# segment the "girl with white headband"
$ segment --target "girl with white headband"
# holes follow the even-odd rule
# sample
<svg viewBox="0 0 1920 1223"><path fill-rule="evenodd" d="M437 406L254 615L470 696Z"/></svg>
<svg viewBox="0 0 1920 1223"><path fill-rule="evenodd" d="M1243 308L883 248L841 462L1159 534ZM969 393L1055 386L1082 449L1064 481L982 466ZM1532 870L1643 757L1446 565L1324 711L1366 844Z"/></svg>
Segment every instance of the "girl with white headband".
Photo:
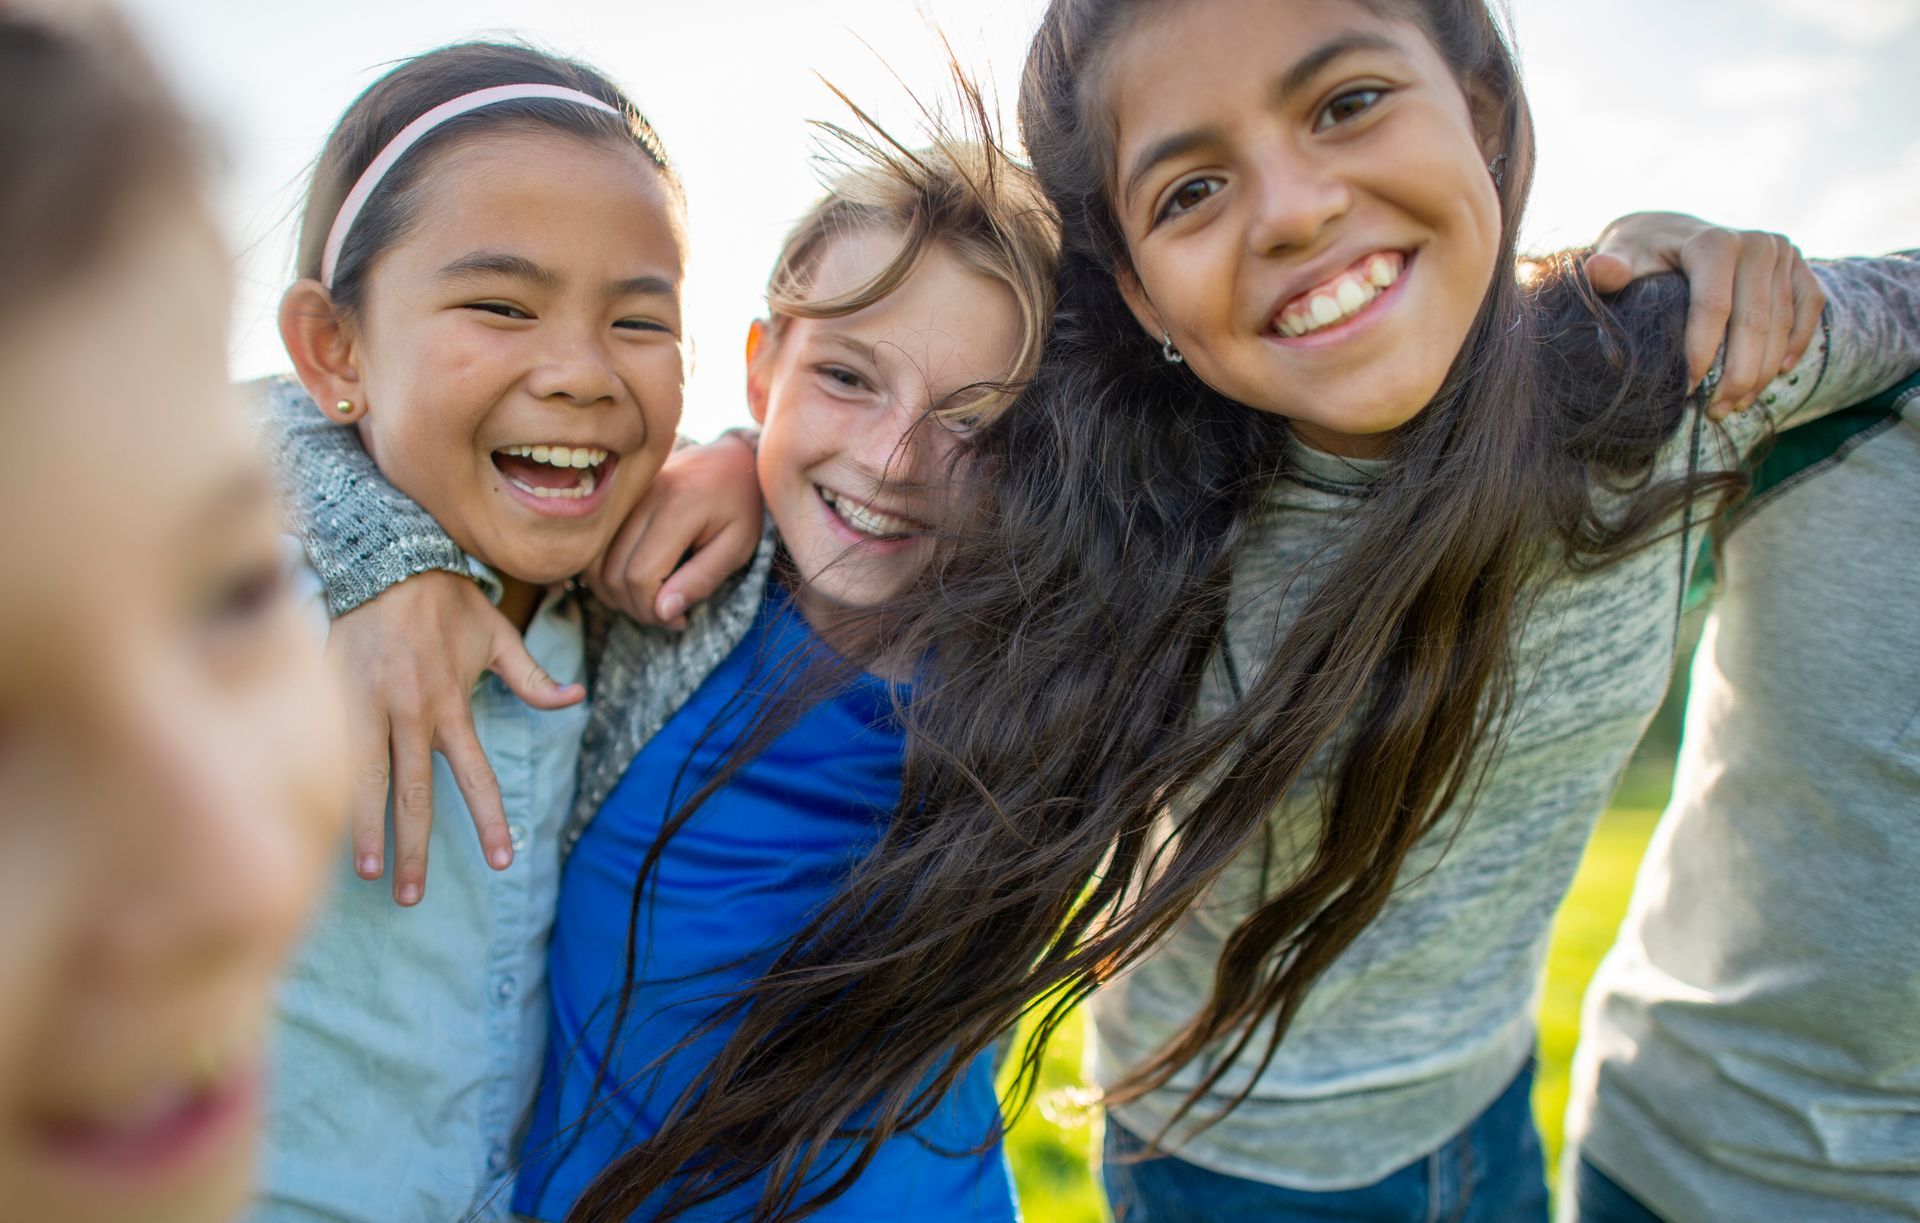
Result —
<svg viewBox="0 0 1920 1223"><path fill-rule="evenodd" d="M680 299L686 242L682 191L651 128L615 86L588 68L522 47L474 44L442 48L402 63L354 101L327 142L315 171L300 234L299 279L284 295L279 324L298 379L269 380L262 392L279 418L293 413L317 429L352 426L384 478L379 495L407 499L431 516L449 546L426 563L468 575L513 625L515 665L471 692L471 727L461 741L440 743L434 780L400 775L391 852L379 803L356 816L352 860L298 955L279 1004L261 1220L443 1220L504 1215L500 1184L537 1083L546 1027L546 949L587 710L566 688L587 675L587 618L568 581L603 554L673 451L683 386ZM706 616L659 666L694 683L723 655L724 628ZM333 522L354 529L349 483L366 496L366 479L302 491L331 501ZM301 591L315 624L323 624L324 571L303 569ZM390 558L371 554L352 561L352 580L379 583ZM751 451L723 440L715 453L730 453L750 491ZM383 748L387 729L362 721L352 733ZM393 902L377 879L390 852L396 861ZM434 886L423 886L430 844Z"/></svg>

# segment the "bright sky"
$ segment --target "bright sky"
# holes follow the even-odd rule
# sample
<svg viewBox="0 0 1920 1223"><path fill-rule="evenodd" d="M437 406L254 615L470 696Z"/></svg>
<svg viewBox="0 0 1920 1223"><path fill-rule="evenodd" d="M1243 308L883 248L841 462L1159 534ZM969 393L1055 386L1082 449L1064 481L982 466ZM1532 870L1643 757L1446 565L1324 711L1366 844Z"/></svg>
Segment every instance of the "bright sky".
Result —
<svg viewBox="0 0 1920 1223"><path fill-rule="evenodd" d="M625 86L653 121L688 185L693 250L687 323L695 354L683 431L703 437L744 419L739 352L781 237L818 192L806 119L847 117L815 74L829 78L899 134L914 130L905 84L933 99L945 85L937 28L1001 98L1009 123L1024 49L1045 0L740 0L702 5L681 0L458 1L123 0L199 113L213 124L229 160L221 207L240 260L232 368L242 378L287 368L271 318L291 271L292 218L307 166L345 105L389 63L446 41L512 35L596 64ZM1920 0L1510 0L1542 151L1526 237L1536 249L1586 242L1613 216L1640 208L1677 208L1729 224L1786 231L1810 254L1873 253L1920 243Z"/></svg>

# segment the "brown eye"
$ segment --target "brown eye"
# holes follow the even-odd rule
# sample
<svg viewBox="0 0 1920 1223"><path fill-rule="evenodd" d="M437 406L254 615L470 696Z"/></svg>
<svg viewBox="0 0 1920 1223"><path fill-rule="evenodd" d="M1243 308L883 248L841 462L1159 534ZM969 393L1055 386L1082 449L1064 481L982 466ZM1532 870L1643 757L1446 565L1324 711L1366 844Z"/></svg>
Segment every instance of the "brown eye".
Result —
<svg viewBox="0 0 1920 1223"><path fill-rule="evenodd" d="M1162 219L1180 214L1196 207L1220 189L1220 180L1213 178L1197 178L1179 185L1168 198L1160 213Z"/></svg>
<svg viewBox="0 0 1920 1223"><path fill-rule="evenodd" d="M1351 90L1336 97L1322 109L1316 121L1314 130L1320 131L1351 118L1372 107L1384 94L1383 90L1369 88Z"/></svg>

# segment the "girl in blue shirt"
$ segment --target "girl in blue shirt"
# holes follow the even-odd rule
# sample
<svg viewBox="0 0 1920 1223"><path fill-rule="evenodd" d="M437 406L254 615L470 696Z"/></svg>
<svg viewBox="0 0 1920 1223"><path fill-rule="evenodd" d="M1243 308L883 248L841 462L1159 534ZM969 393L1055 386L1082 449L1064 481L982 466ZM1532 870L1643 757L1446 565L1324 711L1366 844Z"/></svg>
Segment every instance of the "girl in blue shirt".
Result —
<svg viewBox="0 0 1920 1223"><path fill-rule="evenodd" d="M802 1178L771 1188L758 1178L708 1198L709 1186L675 1183L644 1193L632 1187L647 1152L626 1153L659 1128L689 1092L698 1093L732 1026L726 999L761 976L878 840L898 801L905 742L894 702L905 697L903 662L876 650L867 615L919 576L946 508L943 476L961 424L996 411L1031 359L1050 298L1051 233L1018 214L1035 212L1028 180L985 144L946 142L913 154L891 152L839 181L789 238L771 280L769 317L749 332L748 400L762 433L757 470L783 556L747 636L643 749L573 851L564 876L551 960L553 1037L513 1205L534 1218L655 1216L685 1206L691 1218L743 1218L777 1201L782 1212L847 1174L855 1179L818 1217L851 1220L1017 1218L989 1059L978 1058L916 1128L879 1147L861 1168L845 1147L828 1146ZM811 676L842 673L813 700Z"/></svg>

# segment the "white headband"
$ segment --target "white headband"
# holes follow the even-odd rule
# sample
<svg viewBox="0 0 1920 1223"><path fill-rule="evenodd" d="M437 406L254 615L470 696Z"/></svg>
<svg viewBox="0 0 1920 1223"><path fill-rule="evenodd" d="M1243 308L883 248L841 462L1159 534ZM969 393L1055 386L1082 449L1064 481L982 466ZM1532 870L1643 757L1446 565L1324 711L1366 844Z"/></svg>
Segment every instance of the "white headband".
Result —
<svg viewBox="0 0 1920 1223"><path fill-rule="evenodd" d="M623 112L595 97L567 87L539 84L513 84L486 88L462 95L432 108L407 125L368 165L344 200L328 234L322 257L321 281L330 291L342 246L364 206L389 171L416 144L433 129L458 116L496 103L524 99L552 99L569 101L618 116Z"/></svg>

